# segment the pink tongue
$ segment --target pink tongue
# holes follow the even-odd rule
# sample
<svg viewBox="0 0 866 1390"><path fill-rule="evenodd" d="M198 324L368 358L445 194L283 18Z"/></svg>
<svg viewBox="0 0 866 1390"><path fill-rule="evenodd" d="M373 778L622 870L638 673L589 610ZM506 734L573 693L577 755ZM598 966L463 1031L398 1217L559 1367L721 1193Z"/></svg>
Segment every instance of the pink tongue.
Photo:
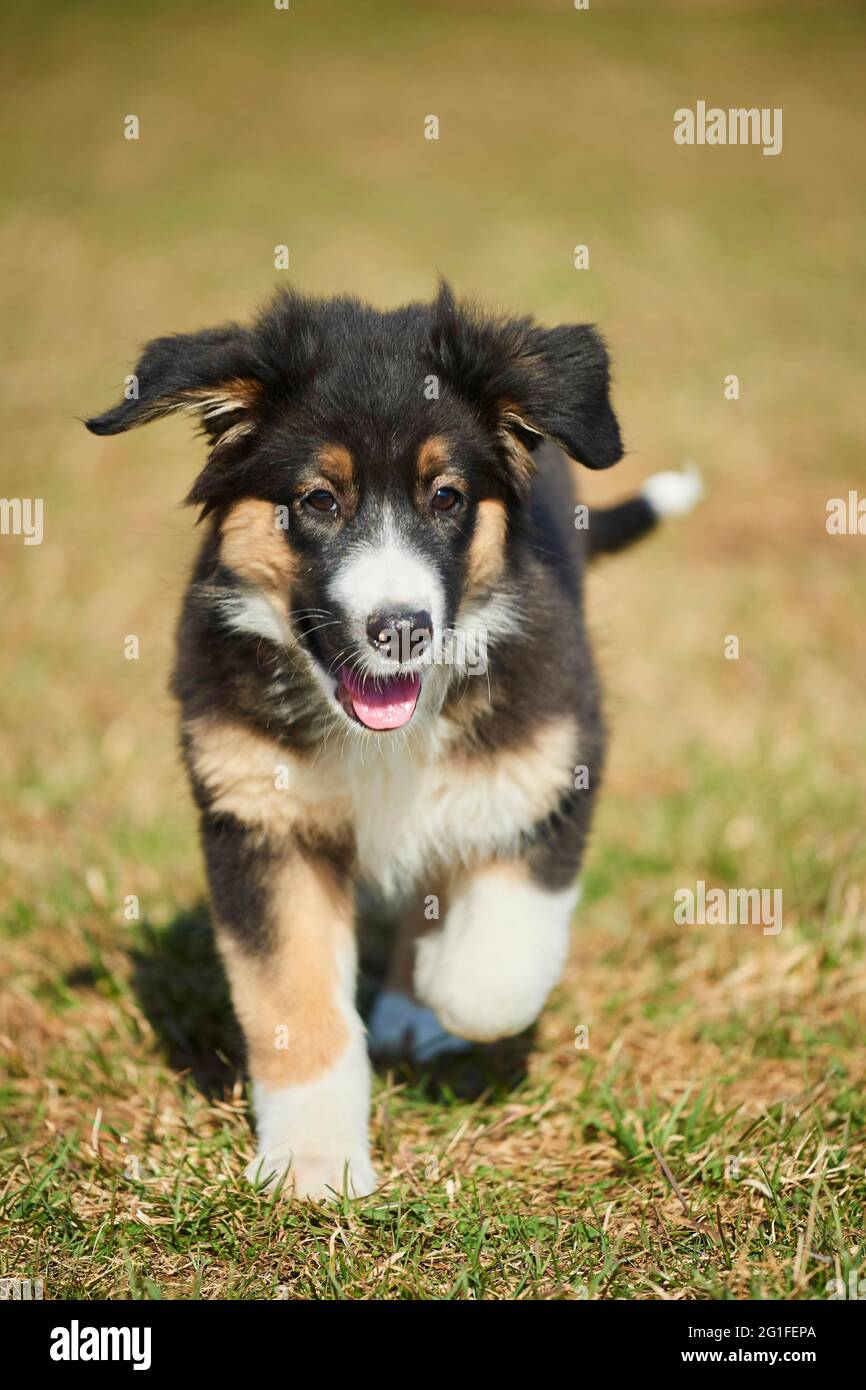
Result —
<svg viewBox="0 0 866 1390"><path fill-rule="evenodd" d="M348 694L355 714L361 723L373 730L386 730L400 727L408 722L414 712L421 686L421 677L415 673L388 679L363 678L343 666L340 679Z"/></svg>

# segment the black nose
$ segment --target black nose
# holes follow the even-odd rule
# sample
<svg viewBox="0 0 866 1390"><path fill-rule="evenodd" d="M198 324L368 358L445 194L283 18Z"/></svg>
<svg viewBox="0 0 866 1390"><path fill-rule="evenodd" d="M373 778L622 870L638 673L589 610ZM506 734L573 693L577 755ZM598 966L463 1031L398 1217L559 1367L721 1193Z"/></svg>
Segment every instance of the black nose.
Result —
<svg viewBox="0 0 866 1390"><path fill-rule="evenodd" d="M403 663L423 655L432 641L432 619L426 611L414 612L382 612L371 615L367 621L366 630L370 645L384 658Z"/></svg>

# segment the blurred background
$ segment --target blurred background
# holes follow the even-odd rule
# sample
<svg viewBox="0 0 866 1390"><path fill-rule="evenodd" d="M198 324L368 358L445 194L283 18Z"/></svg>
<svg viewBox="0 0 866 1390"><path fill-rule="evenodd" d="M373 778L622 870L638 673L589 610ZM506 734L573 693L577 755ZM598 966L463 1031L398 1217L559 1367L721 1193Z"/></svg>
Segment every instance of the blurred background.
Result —
<svg viewBox="0 0 866 1390"><path fill-rule="evenodd" d="M601 4L577 12L567 0L390 3L153 1L146 6L72 2L4 6L2 154L2 497L44 497L44 544L0 536L3 672L0 688L0 892L8 988L0 1019L9 1065L12 1150L45 1141L43 1078L71 1126L110 1090L129 1128L140 1083L105 1069L129 1027L150 1037L129 986L125 897L137 894L148 929L158 934L199 901L203 884L191 807L175 751L174 710L166 691L175 616L196 542L193 516L179 505L204 457L186 422L175 419L115 440L89 437L79 419L114 402L146 339L248 316L278 283L323 295L350 291L385 307L432 294L438 272L495 310L599 324L610 345L628 458L607 476L585 478L590 502L628 495L648 473L695 459L707 484L701 510L594 573L587 598L612 722L612 759L587 870L587 892L572 974L540 1042L545 1086L574 1068L573 1025L591 1021L600 1058L615 1050L633 1083L676 1097L689 1077L722 1087L719 1103L760 1107L833 1071L836 1098L851 1095L863 1020L866 537L827 535L826 501L866 487L863 452L864 145L864 9L856 3L741 0ZM783 888L786 927L778 939L752 929L674 929L670 894L701 877L713 884ZM784 109L783 152L674 145L674 111L697 103ZM175 1095L164 1054L150 1038L150 1084ZM140 660L124 660L126 635L139 636ZM274 247L289 247L289 272L274 269ZM589 269L574 269L575 246L588 246ZM729 634L739 636L739 661L723 657ZM739 400L724 398L727 375L739 376ZM139 117L140 139L123 138L128 115ZM428 115L439 117L439 140L423 138ZM81 1038L100 1039L98 1064Z"/></svg>

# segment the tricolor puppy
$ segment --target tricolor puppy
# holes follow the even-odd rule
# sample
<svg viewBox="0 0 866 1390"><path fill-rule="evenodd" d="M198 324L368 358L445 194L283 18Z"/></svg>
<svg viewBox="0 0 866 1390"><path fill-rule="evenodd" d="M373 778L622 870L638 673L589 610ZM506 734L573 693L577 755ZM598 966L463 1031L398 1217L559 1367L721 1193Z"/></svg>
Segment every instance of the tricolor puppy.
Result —
<svg viewBox="0 0 866 1390"><path fill-rule="evenodd" d="M520 1033L536 1018L564 966L581 860L605 750L599 692L582 614L583 566L588 553L617 549L693 499L695 480L676 472L652 479L643 495L577 525L570 459L595 470L616 464L623 449L610 401L607 354L594 328L494 320L459 305L444 286L433 303L379 313L350 298L323 302L281 293L254 324L158 339L147 346L136 372L139 395L87 423L96 435L116 434L181 409L197 415L209 444L209 458L187 497L206 521L205 537L184 604L172 687L180 703L183 750L200 816L216 933L247 1045L260 1142L251 1177L285 1177L297 1196L366 1195L376 1183L368 1146L369 1065L364 1025L355 1008L355 898L365 885L399 905L403 921L390 982L371 1019L372 1043L382 1051L408 1046L418 1055Z"/></svg>

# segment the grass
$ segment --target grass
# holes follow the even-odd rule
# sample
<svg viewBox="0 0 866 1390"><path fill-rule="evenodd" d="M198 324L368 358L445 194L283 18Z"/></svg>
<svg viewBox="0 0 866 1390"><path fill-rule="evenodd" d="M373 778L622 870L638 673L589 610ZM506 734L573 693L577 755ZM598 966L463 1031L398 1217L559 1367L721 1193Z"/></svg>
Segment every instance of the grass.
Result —
<svg viewBox="0 0 866 1390"><path fill-rule="evenodd" d="M559 4L293 5L287 14L190 0L133 13L94 0L41 15L13 9L4 56L6 104L0 243L10 289L0 314L8 391L0 495L45 497L44 545L0 537L5 664L0 694L0 967L0 1274L43 1278L47 1298L825 1298L827 1281L864 1268L866 889L862 768L866 745L863 538L826 535L826 500L866 486L857 316L865 285L861 12L847 3L609 5L578 14ZM437 268L482 300L551 320L597 319L614 347L617 401L632 452L608 479L586 478L589 501L625 494L648 472L693 455L708 480L703 510L593 574L587 600L607 691L613 748L567 974L533 1035L432 1070L378 1073L371 1130L383 1187L370 1199L325 1210L262 1198L240 1180L254 1146L238 1041L208 930L193 816L176 757L167 679L173 618L196 541L191 517L177 508L201 453L177 421L111 443L88 438L76 418L109 402L142 339L246 314L276 281L271 248L289 243L293 279L311 292L355 291L383 304L429 293ZM784 151L677 149L671 138L673 110L697 101L784 107ZM784 930L674 925L673 891L702 878L710 885L782 887ZM120 139L126 113L141 115L141 141ZM572 270L575 243L590 245L591 270ZM441 116L440 142L421 139L427 113ZM725 401L721 382L736 371L741 400ZM122 659L128 633L140 637L140 661ZM727 635L740 637L740 660L723 658Z"/></svg>

